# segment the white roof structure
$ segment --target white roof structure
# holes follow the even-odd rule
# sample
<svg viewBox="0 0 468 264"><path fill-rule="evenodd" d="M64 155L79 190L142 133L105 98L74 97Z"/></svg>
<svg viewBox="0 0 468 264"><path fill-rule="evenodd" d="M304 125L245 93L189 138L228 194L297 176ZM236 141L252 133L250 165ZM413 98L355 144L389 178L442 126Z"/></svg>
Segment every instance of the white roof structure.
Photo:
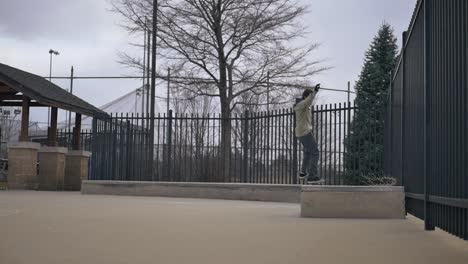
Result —
<svg viewBox="0 0 468 264"><path fill-rule="evenodd" d="M134 115L139 114L146 113L146 90L144 94L141 92L144 90L140 87L108 103L98 108L109 114L113 114L113 115L122 113L126 115L128 113L130 116L133 112ZM85 116L82 120L82 129L92 129L92 117ZM59 129L64 129L68 127L65 123L61 121L62 125L59 125ZM155 111L157 114L161 110L157 103L155 106ZM143 106L143 98L145 98L145 103Z"/></svg>

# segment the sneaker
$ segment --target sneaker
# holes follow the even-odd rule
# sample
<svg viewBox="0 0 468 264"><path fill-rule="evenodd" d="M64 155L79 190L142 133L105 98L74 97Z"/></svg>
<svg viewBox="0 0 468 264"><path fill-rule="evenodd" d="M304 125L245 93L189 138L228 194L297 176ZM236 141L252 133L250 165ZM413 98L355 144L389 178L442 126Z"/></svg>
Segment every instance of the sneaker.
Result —
<svg viewBox="0 0 468 264"><path fill-rule="evenodd" d="M307 183L307 175L305 173L301 172L300 172L298 176L298 183L302 185L308 184Z"/></svg>

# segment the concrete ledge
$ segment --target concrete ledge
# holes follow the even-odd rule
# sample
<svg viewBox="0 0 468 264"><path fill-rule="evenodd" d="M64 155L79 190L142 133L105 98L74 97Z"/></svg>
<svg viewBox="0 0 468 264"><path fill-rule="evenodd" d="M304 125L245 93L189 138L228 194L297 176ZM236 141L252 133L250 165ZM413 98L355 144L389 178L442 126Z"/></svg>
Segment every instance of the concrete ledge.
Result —
<svg viewBox="0 0 468 264"><path fill-rule="evenodd" d="M83 181L81 189L82 194L124 195L125 196L150 196L169 197L192 198L214 199L237 200L259 201L272 202L299 203L301 187L297 185L274 185L252 184L214 183L180 183L158 182L130 182L108 181Z"/></svg>
<svg viewBox="0 0 468 264"><path fill-rule="evenodd" d="M8 144L8 148L13 149L27 149L38 150L42 147L41 146L39 143L29 142L16 142Z"/></svg>
<svg viewBox="0 0 468 264"><path fill-rule="evenodd" d="M404 187L400 186L321 186L307 185L303 185L301 191L304 192L402 192L404 191Z"/></svg>
<svg viewBox="0 0 468 264"><path fill-rule="evenodd" d="M68 149L67 148L59 147L50 147L46 146L41 148L40 148L38 152L41 153L57 153L66 154L68 153Z"/></svg>
<svg viewBox="0 0 468 264"><path fill-rule="evenodd" d="M375 187L371 186L367 187L359 186L303 186L301 192L301 216L315 218L359 218L382 219L405 219L405 196L403 187Z"/></svg>
<svg viewBox="0 0 468 264"><path fill-rule="evenodd" d="M72 151L68 151L67 156L73 156L86 157L90 157L92 153L87 151L79 150L70 150Z"/></svg>

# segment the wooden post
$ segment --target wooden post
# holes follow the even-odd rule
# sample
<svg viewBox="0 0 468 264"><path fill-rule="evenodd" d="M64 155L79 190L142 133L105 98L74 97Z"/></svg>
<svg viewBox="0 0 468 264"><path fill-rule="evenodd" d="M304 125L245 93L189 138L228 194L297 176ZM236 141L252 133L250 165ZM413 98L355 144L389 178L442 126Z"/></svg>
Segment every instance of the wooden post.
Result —
<svg viewBox="0 0 468 264"><path fill-rule="evenodd" d="M22 115L21 130L19 140L21 142L29 141L29 137L28 133L29 127L29 123L30 103L30 98L26 96L23 96L22 107Z"/></svg>
<svg viewBox="0 0 468 264"><path fill-rule="evenodd" d="M56 107L52 107L51 111L51 115L50 120L51 121L49 133L49 139L48 146L54 147L57 146L57 124L58 114L58 110Z"/></svg>
<svg viewBox="0 0 468 264"><path fill-rule="evenodd" d="M73 130L73 150L80 150L81 148L81 124L82 118L81 114L77 113L76 112L75 119L75 126Z"/></svg>

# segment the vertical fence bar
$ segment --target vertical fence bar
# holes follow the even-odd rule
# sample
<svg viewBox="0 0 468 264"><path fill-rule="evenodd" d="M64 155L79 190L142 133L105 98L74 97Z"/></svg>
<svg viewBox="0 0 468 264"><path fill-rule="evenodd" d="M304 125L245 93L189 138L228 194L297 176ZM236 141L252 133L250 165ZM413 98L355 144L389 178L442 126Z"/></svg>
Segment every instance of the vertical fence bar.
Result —
<svg viewBox="0 0 468 264"><path fill-rule="evenodd" d="M242 165L243 171L242 176L242 182L247 184L248 180L248 162L249 142L249 136L248 138L249 130L249 113L247 110L244 112L244 116L243 120L244 124L243 135L243 167Z"/></svg>
<svg viewBox="0 0 468 264"><path fill-rule="evenodd" d="M291 137L290 133L291 129L288 123L289 109L284 109L283 112L284 114L282 120L282 125L283 129L282 134L284 135L283 138L283 149L284 157L282 175L282 183L285 184L290 184L290 174L289 176L290 171L289 167L290 167L291 154L290 150L291 148L289 142Z"/></svg>
<svg viewBox="0 0 468 264"><path fill-rule="evenodd" d="M194 173L193 169L194 151L194 145L193 138L195 134L196 136L196 129L194 132L194 127L193 123L194 115L192 112L190 115L191 119L190 120L190 150L188 153L190 159L189 162L189 182L192 182L193 180L193 173ZM195 156L196 154L196 148L195 150Z"/></svg>
<svg viewBox="0 0 468 264"><path fill-rule="evenodd" d="M210 119L210 114L208 114L207 117L207 128L206 128L208 132L207 142L206 146L203 146L202 150L202 154L203 153L205 152L203 148L206 148L206 154L207 155L203 154L205 158L204 157L205 163L204 162L203 172L208 175L207 176L206 181L210 181L212 176L211 174L215 171L217 174L218 170L215 170L215 169L217 165L216 160L218 155L216 146L217 142L215 141L216 135L216 124L217 120L215 114L213 114L213 120ZM210 130L212 132L211 135L212 133L211 148L210 145ZM203 122L203 126L205 126L205 123ZM211 122L213 124L210 126Z"/></svg>
<svg viewBox="0 0 468 264"><path fill-rule="evenodd" d="M344 149L343 141L343 137L342 139L343 133L342 125L343 119L342 119L344 110L343 112L342 104L340 102L339 104L339 147L338 151L339 155L338 159L339 161L339 169L338 174L339 176L338 181L340 185L343 184L344 161L344 156L342 150L342 146Z"/></svg>
<svg viewBox="0 0 468 264"><path fill-rule="evenodd" d="M92 144L92 151L93 155L91 157L91 167L90 180L98 180L97 173L97 157L99 154L97 146L97 138L98 140L97 133L97 117L93 117L92 120L92 138L91 136Z"/></svg>
<svg viewBox="0 0 468 264"><path fill-rule="evenodd" d="M274 182L274 179L275 175L273 170L272 169L272 165L271 160L273 156L274 158L274 151L275 145L274 147L275 136L274 134L271 138L270 135L274 130L274 128L272 128L271 115L275 115L273 111L269 112L265 112L266 129L266 140L267 141L263 142L265 151L266 151L266 157L265 162L262 167L264 170L267 177L266 183L270 183ZM266 147L265 145L266 142Z"/></svg>
<svg viewBox="0 0 468 264"><path fill-rule="evenodd" d="M254 140L252 160L252 164L251 164L253 172L253 181L254 183L258 183L262 181L263 177L259 175L259 165L262 161L263 153L261 149L261 142L263 138L262 127L263 129L263 123L262 114L261 112L256 114L256 118L255 120L253 134Z"/></svg>
<svg viewBox="0 0 468 264"><path fill-rule="evenodd" d="M292 140L293 152L292 175L292 180L293 184L298 184L298 147L297 138L294 133L292 133ZM292 122L292 124L293 132L294 130L296 126L296 116L293 111L293 113L291 116Z"/></svg>
<svg viewBox="0 0 468 264"><path fill-rule="evenodd" d="M112 144L111 142L112 148L112 154L111 152L112 157L111 161L112 165L112 176L114 180L118 179L117 175L117 167L116 165L118 164L117 159L117 147L116 149L117 137L116 139L118 132L117 133L118 125L118 115L119 114L115 113L114 118L115 119L114 121L111 114L111 121L112 129L111 127L112 135Z"/></svg>
<svg viewBox="0 0 468 264"><path fill-rule="evenodd" d="M268 172L267 168L268 164L269 153L268 152L269 147L266 146L270 144L269 139L269 125L267 124L268 118L267 119L267 114L265 111L261 112L261 124L262 124L259 129L260 132L263 138L259 141L258 149L259 149L262 154L260 157L260 160L258 160L257 171L259 175L258 177L262 179L260 183L266 183L270 181L271 176Z"/></svg>
<svg viewBox="0 0 468 264"><path fill-rule="evenodd" d="M157 120L154 122L156 126L155 129L155 133L157 133L157 140L153 146L152 147L149 143L148 137L146 135L148 146L147 144L147 149L151 149L155 152L156 156L155 166L155 170L153 170L153 175L151 175L151 180L154 181L161 181L160 175L160 170L161 166L160 161L160 157L159 157L161 149L161 115L159 112L157 115ZM149 156L147 153L148 163L152 165L153 162L149 161ZM146 132L148 132L148 129L146 129ZM149 125L149 122L146 123ZM145 152L148 153L148 150ZM148 117L148 113L146 116ZM146 170L147 172L148 174L148 170Z"/></svg>
<svg viewBox="0 0 468 264"><path fill-rule="evenodd" d="M334 160L333 162L334 155L334 151L333 146L334 148L334 141L333 143L334 137L334 112L332 105L333 106L331 103L329 106L330 109L329 114L329 147L328 145L329 153L329 170L328 168L329 174L329 183L332 184L333 180L333 166Z"/></svg>
<svg viewBox="0 0 468 264"><path fill-rule="evenodd" d="M424 73L424 124L424 179L424 210L425 230L431 231L435 229L432 218L430 205L429 198L430 193L428 192L430 188L428 165L429 167L429 153L430 151L429 144L431 140L429 131L430 125L429 105L430 101L430 92L431 88L430 77L431 66L430 61L430 30L431 32L430 23L430 7L431 0L425 0L424 3Z"/></svg>
<svg viewBox="0 0 468 264"><path fill-rule="evenodd" d="M108 160L109 146L109 117L107 117L106 117L103 125L103 150L104 150L102 154L103 158L103 161L107 161ZM104 180L110 180L109 175L109 170L110 166L108 162L104 162ZM111 118L112 118L112 116L110 117Z"/></svg>
<svg viewBox="0 0 468 264"><path fill-rule="evenodd" d="M137 110L135 116L136 127L135 138L135 142L134 144L136 145L135 152L135 161L136 165L135 172L139 181L145 181L142 177L141 170L141 159L140 155L141 149L141 144L140 137L141 139L140 120L139 113Z"/></svg>
<svg viewBox="0 0 468 264"><path fill-rule="evenodd" d="M179 162L175 164L175 171L177 168L178 172L177 173L179 182L183 182L185 181L184 168L185 164L184 155L184 150L185 138L184 140L185 135L184 130L185 132L184 122L185 114L183 113L179 113L179 124L178 126L179 130L178 135L179 133L179 139L177 143L178 147L178 153L179 159L178 157Z"/></svg>
<svg viewBox="0 0 468 264"><path fill-rule="evenodd" d="M255 182L255 177L253 167L253 160L255 159L254 155L255 153L254 151L256 139L255 135L256 123L255 123L257 119L258 115L258 113L252 113L252 117L250 120L250 132L249 151L250 155L249 160L249 165L248 169L249 173L249 183L251 183Z"/></svg>
<svg viewBox="0 0 468 264"><path fill-rule="evenodd" d="M179 159L177 163L173 163L176 164L174 165L179 164L179 166L177 166L178 174L178 181L181 182L183 177L182 171L183 166L182 153L183 135L183 116L184 116L181 112L179 115L179 126L178 126L180 131L179 132L179 142L177 142L179 146ZM176 165L174 168L175 171L176 167Z"/></svg>
<svg viewBox="0 0 468 264"><path fill-rule="evenodd" d="M221 161L221 155L223 154L221 150L221 124L222 120L219 118L221 118L221 114L217 114L219 115L213 115L213 146L213 160L212 162L214 166L212 167L213 173L212 175L220 173L218 174L222 175L218 178L220 179L223 178L223 172L220 171L223 169ZM216 179L215 177L216 181L219 181ZM209 180L212 181L214 180Z"/></svg>
<svg viewBox="0 0 468 264"><path fill-rule="evenodd" d="M189 138L188 140L189 134L189 128L188 121L189 117L187 113L186 112L184 120L185 122L184 128L185 127L183 151L183 158L184 162L183 171L184 182L190 182L189 172L188 169L189 155L191 155L188 150L189 146L188 147Z"/></svg>
<svg viewBox="0 0 468 264"><path fill-rule="evenodd" d="M171 172L172 148L172 129L173 115L173 111L171 110L169 110L167 124L167 153L167 161L166 176L168 180L169 181L173 181L172 178Z"/></svg>
<svg viewBox="0 0 468 264"><path fill-rule="evenodd" d="M329 135L328 134L328 124L329 126L328 120L328 116L329 114L328 109L329 111L328 105L325 105L324 113L325 117L324 125L323 123L324 129L324 140L323 138L324 143L322 151L323 151L324 159L323 158L324 163L323 167L324 171L324 178L327 183L328 174L328 166L329 153L327 152L328 148Z"/></svg>
<svg viewBox="0 0 468 264"><path fill-rule="evenodd" d="M125 125L125 141L124 145L125 153L125 160L124 165L125 169L124 176L123 178L128 181L129 179L130 181L130 173L131 163L129 162L130 160L130 143L129 145L130 139L130 126L128 118L128 113L126 113L125 118L121 121L123 121L123 124L121 125Z"/></svg>
<svg viewBox="0 0 468 264"><path fill-rule="evenodd" d="M337 184L336 180L337 176L337 155L337 132L336 128L337 128L336 124L337 120L337 105L335 102L334 106L333 115L333 128L332 128L334 132L333 149L334 160L333 163L333 184L335 185Z"/></svg>
<svg viewBox="0 0 468 264"><path fill-rule="evenodd" d="M131 114L130 121L130 130L131 134L130 141L131 153L130 151L131 159L131 172L130 176L132 180L139 180L137 179L136 166L136 147L137 147L135 143L136 143L136 131L134 121L135 123L135 113L132 112Z"/></svg>
<svg viewBox="0 0 468 264"><path fill-rule="evenodd" d="M351 152L352 154L352 150L349 149L351 145L356 145L349 142L345 148L346 154L348 161L346 162L350 163L347 167L346 175L348 178L352 177L352 173L354 173L354 165L353 167L354 162L354 158L349 156ZM349 138L350 136L351 127L352 123L351 118L351 102L348 102L347 105L347 110L345 114L346 117L347 115L347 120L346 124L347 124L346 138Z"/></svg>
<svg viewBox="0 0 468 264"><path fill-rule="evenodd" d="M272 126L273 141L273 150L272 157L270 162L270 166L267 166L267 169L272 167L273 171L273 181L269 183L277 184L278 182L278 171L279 167L278 158L278 139L277 128L277 124L276 120L278 119L278 110L274 110L274 116L268 119L272 119L270 123Z"/></svg>
<svg viewBox="0 0 468 264"><path fill-rule="evenodd" d="M401 154L400 152L402 162L401 164L401 168L400 175L401 173L400 185L405 186L404 176L405 174L405 146L406 148L405 139L405 116L406 118L405 111L405 82L406 76L405 72L406 68L406 47L407 35L407 31L404 31L402 37L402 44L401 53L402 59L401 64L402 70L401 75L402 73L401 81L400 85L401 85L401 121L400 120L401 129L400 133L401 139ZM407 209L405 206L405 212Z"/></svg>
<svg viewBox="0 0 468 264"><path fill-rule="evenodd" d="M216 162L219 154L217 151L218 148L216 147L219 142L216 142L216 129L218 120L215 113L212 117L214 118L210 119L210 114L208 114L207 125L208 134L208 138L206 146L202 146L207 149L206 150L204 170L207 175L206 181L212 181L212 172L218 173L218 163ZM210 130L211 132L211 142L212 142L210 147Z"/></svg>

